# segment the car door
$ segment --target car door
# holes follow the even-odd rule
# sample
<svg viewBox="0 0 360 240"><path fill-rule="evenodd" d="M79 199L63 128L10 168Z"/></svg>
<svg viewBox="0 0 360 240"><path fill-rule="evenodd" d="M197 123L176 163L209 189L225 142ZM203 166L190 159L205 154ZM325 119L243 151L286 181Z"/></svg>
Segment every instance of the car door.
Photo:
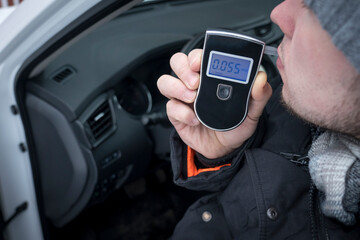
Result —
<svg viewBox="0 0 360 240"><path fill-rule="evenodd" d="M93 0L58 1L53 0L26 0L0 25L0 140L0 199L2 214L5 221L14 216L1 235L6 235L6 239L15 240L29 239L40 240L45 238L42 228L43 219L39 215L39 200L35 190L34 171L37 171L31 163L28 148L30 143L27 139L26 131L19 107L19 98L16 94L18 86L17 84L25 74L34 74L29 70L35 62L45 61L55 55L57 51L66 47L68 41L72 41L89 31L89 26L93 28L108 20L135 5L140 0L109 0L105 1Z"/></svg>

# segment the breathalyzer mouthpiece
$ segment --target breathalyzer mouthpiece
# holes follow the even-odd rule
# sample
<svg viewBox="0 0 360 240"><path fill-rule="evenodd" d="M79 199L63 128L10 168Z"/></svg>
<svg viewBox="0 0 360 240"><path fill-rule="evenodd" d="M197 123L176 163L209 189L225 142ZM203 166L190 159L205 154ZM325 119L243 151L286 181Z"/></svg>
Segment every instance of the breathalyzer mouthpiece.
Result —
<svg viewBox="0 0 360 240"><path fill-rule="evenodd" d="M274 56L278 56L277 48L270 46L265 46L264 53L264 54Z"/></svg>

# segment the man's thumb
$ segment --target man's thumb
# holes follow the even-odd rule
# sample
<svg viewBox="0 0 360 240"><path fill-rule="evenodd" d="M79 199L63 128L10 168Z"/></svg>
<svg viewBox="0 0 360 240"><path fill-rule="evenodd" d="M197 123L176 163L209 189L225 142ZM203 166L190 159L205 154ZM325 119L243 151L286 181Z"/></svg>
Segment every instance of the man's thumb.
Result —
<svg viewBox="0 0 360 240"><path fill-rule="evenodd" d="M267 81L267 76L265 72L260 71L257 76L254 83L251 93L251 100L250 100L248 116L253 120L258 120L260 117L265 106L267 102L270 98L272 94L272 89L270 85Z"/></svg>

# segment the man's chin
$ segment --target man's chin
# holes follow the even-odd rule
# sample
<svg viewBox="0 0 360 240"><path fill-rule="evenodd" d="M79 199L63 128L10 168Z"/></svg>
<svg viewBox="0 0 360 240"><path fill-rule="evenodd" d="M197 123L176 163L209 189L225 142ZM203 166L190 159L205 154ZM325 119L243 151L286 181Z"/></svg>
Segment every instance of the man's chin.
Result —
<svg viewBox="0 0 360 240"><path fill-rule="evenodd" d="M317 127L318 127L324 130L328 129L329 130L339 132L350 135L354 135L350 133L350 134L342 129L340 129L334 128L320 121L320 119L317 119L313 117L310 116L312 115L307 115L302 112L302 115L299 110L298 112L297 110L294 103L284 95L283 91L282 90L281 95L280 102L289 113L294 117L299 119L310 126Z"/></svg>
<svg viewBox="0 0 360 240"><path fill-rule="evenodd" d="M281 96L280 101L281 103L290 114L295 117L302 120L303 121L308 124L314 125L315 124L306 119L299 113L298 113L294 107L294 104L285 96L284 91L284 90L281 91Z"/></svg>
<svg viewBox="0 0 360 240"><path fill-rule="evenodd" d="M350 117L342 119L331 118L327 122L325 117L321 115L321 112L316 113L312 113L304 111L304 109L300 109L296 108L297 105L293 101L290 94L289 96L287 92L286 93L286 89L282 88L280 102L291 115L303 121L303 122L312 126L319 127L324 130L329 130L352 136L360 140L360 126L359 121L351 121L351 119L359 119L359 117ZM333 110L333 112L340 112L340 110Z"/></svg>

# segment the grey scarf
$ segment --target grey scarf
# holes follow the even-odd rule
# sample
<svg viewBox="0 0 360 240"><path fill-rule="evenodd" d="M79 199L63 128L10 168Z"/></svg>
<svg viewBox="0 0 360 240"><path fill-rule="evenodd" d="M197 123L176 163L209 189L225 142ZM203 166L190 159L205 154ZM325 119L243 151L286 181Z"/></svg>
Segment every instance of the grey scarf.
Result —
<svg viewBox="0 0 360 240"><path fill-rule="evenodd" d="M329 217L335 218L347 225L352 225L356 223L356 216L359 212L360 190L360 142L359 140L343 134L326 131L318 139L314 141L308 155L310 159L309 165L310 175L316 186L322 193L321 204L321 208L324 214Z"/></svg>

